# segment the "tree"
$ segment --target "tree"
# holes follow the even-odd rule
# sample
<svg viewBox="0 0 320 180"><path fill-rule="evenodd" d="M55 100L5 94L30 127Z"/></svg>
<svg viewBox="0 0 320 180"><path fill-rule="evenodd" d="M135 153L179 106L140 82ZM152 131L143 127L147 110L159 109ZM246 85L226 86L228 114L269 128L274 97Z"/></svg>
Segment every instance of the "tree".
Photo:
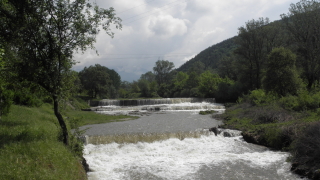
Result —
<svg viewBox="0 0 320 180"><path fill-rule="evenodd" d="M12 104L13 92L8 89L7 87L9 83L8 82L7 76L8 72L7 73L5 67L5 63L3 60L3 49L0 49L0 120L2 115L6 115L9 111L11 104Z"/></svg>
<svg viewBox="0 0 320 180"><path fill-rule="evenodd" d="M147 81L151 83L152 82L156 80L155 78L155 74L150 71L149 71L146 73L141 75L140 78L141 79L147 80Z"/></svg>
<svg viewBox="0 0 320 180"><path fill-rule="evenodd" d="M158 60L155 65L155 67L153 67L153 72L154 70L155 77L159 85L164 83L168 83L169 81L169 73L173 70L174 66L173 62L170 62L166 60Z"/></svg>
<svg viewBox="0 0 320 180"><path fill-rule="evenodd" d="M108 73L108 69L105 67L98 64L95 64L95 66L89 66L88 68L86 67L81 71L79 73L79 77L81 81L81 83L84 89L88 91L88 95L94 98L100 97L101 98L106 97L108 93L108 89L111 85L111 81Z"/></svg>
<svg viewBox="0 0 320 180"><path fill-rule="evenodd" d="M236 42L239 46L235 51L236 54L240 56L243 65L243 69L242 71L244 76L249 76L244 78L244 82L248 82L249 89L256 89L261 87L262 73L264 68L265 68L267 56L271 49L277 45L276 39L278 32L277 28L272 28L269 23L269 18L260 18L257 20L252 20L247 22L246 25L239 28L238 37Z"/></svg>
<svg viewBox="0 0 320 180"><path fill-rule="evenodd" d="M120 87L121 81L121 76L113 69L106 68L108 69L107 73L109 74L110 78L112 81L113 86L117 89Z"/></svg>
<svg viewBox="0 0 320 180"><path fill-rule="evenodd" d="M186 84L189 77L188 74L185 73L180 71L180 72L177 73L173 81L174 87L174 89L176 92L180 92L186 88Z"/></svg>
<svg viewBox="0 0 320 180"><path fill-rule="evenodd" d="M75 51L84 51L88 48L94 48L94 43L100 27L104 29L108 35L113 36L110 27L111 24L115 24L121 29L120 19L115 17L114 8L106 9L99 8L96 4L89 3L89 0L44 0L40 1L36 0L17 0L13 1L7 1L7 3L1 3L0 8L0 21L1 25L0 30L0 36L5 42L4 46L15 54L15 58L10 60L13 63L10 70L17 73L19 78L33 82L43 87L51 97L53 101L54 113L58 120L62 131L64 144L69 145L69 140L67 126L59 110L59 100L66 90L66 85L70 83L70 72L72 65L76 63L72 58Z"/></svg>
<svg viewBox="0 0 320 180"><path fill-rule="evenodd" d="M213 74L209 71L206 71L200 75L199 82L199 89L200 93L204 94L205 97L214 97L215 94L218 89L218 85L221 81L222 83L222 78L220 78L217 74Z"/></svg>
<svg viewBox="0 0 320 180"><path fill-rule="evenodd" d="M281 17L284 22L285 22L286 28L290 33L295 41L295 45L298 47L297 52L300 57L298 62L304 70L304 75L308 82L308 88L310 89L315 83L319 79L320 71L320 45L319 47L320 41L320 2L317 0L302 0L295 4L291 4L288 14L282 14Z"/></svg>
<svg viewBox="0 0 320 180"><path fill-rule="evenodd" d="M300 79L295 66L295 62L296 56L288 49L282 47L276 48L272 51L268 57L268 63L267 67L266 76L264 80L264 87L267 92L274 92L281 96L285 96L289 94L293 95L297 95L299 90L302 86L302 80Z"/></svg>

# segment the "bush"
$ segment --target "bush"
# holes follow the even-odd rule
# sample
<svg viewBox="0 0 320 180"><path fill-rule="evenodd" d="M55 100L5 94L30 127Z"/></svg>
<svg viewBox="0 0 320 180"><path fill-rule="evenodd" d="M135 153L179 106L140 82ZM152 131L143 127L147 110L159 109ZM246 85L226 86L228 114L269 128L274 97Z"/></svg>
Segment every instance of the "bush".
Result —
<svg viewBox="0 0 320 180"><path fill-rule="evenodd" d="M299 97L295 96L289 95L291 96L282 97L279 101L281 105L284 109L291 110L295 110L299 108L299 103L298 98Z"/></svg>
<svg viewBox="0 0 320 180"><path fill-rule="evenodd" d="M312 170L310 171L315 171L319 169L320 169L320 122L316 122L310 124L306 127L304 132L301 135L296 142L293 151L293 162L303 166L305 166Z"/></svg>
<svg viewBox="0 0 320 180"><path fill-rule="evenodd" d="M241 97L238 101L240 102L247 101L254 105L255 105L259 106L268 104L276 100L277 98L276 96L271 93L267 93L262 89L259 89L251 91L249 95L244 96L242 100Z"/></svg>
<svg viewBox="0 0 320 180"><path fill-rule="evenodd" d="M290 110L298 111L315 110L319 108L320 106L320 92L313 94L308 93L310 92L304 91L297 96L291 96L282 97L279 101L283 108Z"/></svg>

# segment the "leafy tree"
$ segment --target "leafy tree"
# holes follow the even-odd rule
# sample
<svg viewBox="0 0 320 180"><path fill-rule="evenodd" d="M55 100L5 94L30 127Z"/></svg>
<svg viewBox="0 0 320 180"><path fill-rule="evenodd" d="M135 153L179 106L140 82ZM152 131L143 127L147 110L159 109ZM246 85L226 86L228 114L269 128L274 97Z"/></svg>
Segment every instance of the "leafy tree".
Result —
<svg viewBox="0 0 320 180"><path fill-rule="evenodd" d="M199 80L199 91L206 97L214 97L215 94L218 89L218 85L221 81L222 83L222 78L220 78L217 74L213 74L209 71L206 71L200 75Z"/></svg>
<svg viewBox="0 0 320 180"><path fill-rule="evenodd" d="M180 72L177 73L173 81L174 85L174 90L179 92L185 89L186 88L186 84L189 77L188 74L185 73L180 71Z"/></svg>
<svg viewBox="0 0 320 180"><path fill-rule="evenodd" d="M89 66L88 68L86 67L81 71L79 73L79 77L81 81L83 88L88 91L89 96L93 98L101 97L100 98L106 97L108 93L108 89L111 84L111 81L108 73L108 69L105 67L98 64L94 65L96 66Z"/></svg>
<svg viewBox="0 0 320 180"><path fill-rule="evenodd" d="M190 71L189 76L186 82L186 86L189 90L190 89L198 87L199 83L199 74L198 74L195 72L191 72Z"/></svg>
<svg viewBox="0 0 320 180"><path fill-rule="evenodd" d="M1 25L0 30L0 37L4 39L6 47L15 53L15 59L11 59L12 63L11 70L17 73L19 78L27 80L38 84L44 88L52 98L54 106L54 113L57 118L61 128L63 136L63 141L67 146L69 143L69 137L66 124L59 110L59 100L67 89L66 85L70 83L70 69L75 62L73 59L73 53L78 50L85 51L88 47L92 48L101 27L111 36L114 36L110 29L110 24L115 24L120 27L120 19L115 17L114 8L106 9L99 8L96 4L91 3L87 0L44 0L40 1L36 0L17 0L15 1L8 1L5 5L1 3L0 10L0 21Z"/></svg>
<svg viewBox="0 0 320 180"><path fill-rule="evenodd" d="M308 88L310 89L315 83L319 79L320 67L320 45L319 47L320 41L320 2L317 0L302 0L295 4L291 4L288 14L282 14L281 17L285 24L286 29L289 31L295 41L297 48L298 46L297 52L301 57L298 62L304 70L304 75L308 82Z"/></svg>
<svg viewBox="0 0 320 180"><path fill-rule="evenodd" d="M300 79L295 66L295 62L296 56L288 49L282 47L278 48L275 48L270 54L268 58L268 63L267 67L266 76L264 80L264 87L267 92L274 92L281 96L285 96L290 94L293 95L297 95L300 88L302 88L302 80Z"/></svg>
<svg viewBox="0 0 320 180"><path fill-rule="evenodd" d="M120 76L115 70L107 68L107 73L108 73L110 78L112 82L112 86L116 89L114 90L118 90L120 87L121 82L121 78Z"/></svg>
<svg viewBox="0 0 320 180"><path fill-rule="evenodd" d="M156 81L157 81L159 85L165 83L169 83L169 73L173 70L174 66L173 62L170 62L166 60L158 60L153 68L153 70L155 75Z"/></svg>
<svg viewBox="0 0 320 180"><path fill-rule="evenodd" d="M139 79L138 84L141 94L141 97L151 97L151 93L149 84L150 84L147 80L143 79Z"/></svg>
<svg viewBox="0 0 320 180"><path fill-rule="evenodd" d="M249 76L245 78L245 82L249 82L249 89L256 89L261 87L262 73L266 63L267 56L273 47L277 44L274 40L277 36L278 29L272 28L266 28L269 24L269 18L260 18L257 20L252 20L247 22L246 25L239 28L238 37L236 43L238 44L238 48L234 52L241 57L242 63L244 68L242 71L244 76Z"/></svg>
<svg viewBox="0 0 320 180"><path fill-rule="evenodd" d="M218 64L218 68L217 68L219 75L220 76L224 78L227 77L233 80L237 80L237 73L236 58L235 56L229 56L231 57L225 56L221 58Z"/></svg>
<svg viewBox="0 0 320 180"><path fill-rule="evenodd" d="M5 66L5 61L3 61L3 53L4 53L3 49L0 49L0 120L2 115L6 115L9 111L11 104L12 104L13 92L8 89L8 85L7 72Z"/></svg>
<svg viewBox="0 0 320 180"><path fill-rule="evenodd" d="M150 71L149 71L146 73L141 75L140 79L142 79L146 80L151 83L152 82L156 80L155 78L155 74Z"/></svg>

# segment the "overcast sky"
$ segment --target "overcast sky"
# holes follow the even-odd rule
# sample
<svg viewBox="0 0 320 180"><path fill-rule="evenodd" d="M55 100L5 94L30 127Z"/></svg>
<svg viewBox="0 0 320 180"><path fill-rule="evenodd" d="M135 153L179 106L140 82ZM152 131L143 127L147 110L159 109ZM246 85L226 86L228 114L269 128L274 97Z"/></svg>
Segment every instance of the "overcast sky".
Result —
<svg viewBox="0 0 320 180"><path fill-rule="evenodd" d="M116 34L113 39L101 31L97 38L97 42L95 45L98 51L99 55L89 50L83 54L77 54L74 59L80 63L75 65L73 69L77 71L81 70L86 66L97 64L105 66L116 71L120 74L122 81L131 81L139 79L140 75L152 70L157 60L168 60L174 63L177 68L203 50L222 41L237 35L239 27L243 26L249 20L268 17L271 21L280 20L280 14L287 13L291 3L296 3L300 0L94 0L100 7L105 8L113 7L116 11L117 16L122 19L122 31L112 27L112 31Z"/></svg>

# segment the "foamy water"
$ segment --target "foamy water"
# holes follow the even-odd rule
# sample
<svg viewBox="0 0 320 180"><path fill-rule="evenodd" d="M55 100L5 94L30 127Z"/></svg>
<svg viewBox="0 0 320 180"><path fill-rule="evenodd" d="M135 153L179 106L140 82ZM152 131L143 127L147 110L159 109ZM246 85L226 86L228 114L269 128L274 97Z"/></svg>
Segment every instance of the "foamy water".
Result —
<svg viewBox="0 0 320 180"><path fill-rule="evenodd" d="M86 126L88 135L101 135L101 137L116 137L123 138L125 143L114 143L96 145L90 144L86 145L84 149L84 155L92 171L88 173L89 180L205 180L209 179L216 180L229 180L233 179L246 180L294 180L300 178L290 172L290 164L286 161L290 154L284 152L272 151L265 147L244 142L239 132L232 133L229 129L230 134L235 134L235 137L224 137L220 135L216 136L212 133L199 134L198 138L169 138L160 141L152 138L152 142L142 142L130 143L127 139L134 138L136 134L148 134L151 138L158 137L151 133L164 134L173 132L178 133L192 132L196 130L217 126L222 123L207 116L198 115L199 110L210 110L214 109L222 111L224 110L220 105L207 103L186 103L176 105L164 105L168 110L162 110L157 113L151 113L136 120L121 122L117 122L100 125L94 125ZM143 107L105 107L111 109L102 113L110 114L110 112L122 112L127 113L132 108L141 112Z"/></svg>
<svg viewBox="0 0 320 180"><path fill-rule="evenodd" d="M108 144L94 145L90 144L85 146L84 154L92 170L88 175L90 180L95 180L148 179L203 179L209 177L216 179L228 179L232 178L241 179L300 179L289 172L290 164L285 161L289 157L289 153L271 151L263 147L250 144L243 141L240 136L229 138L212 135L206 136L201 136L201 138L187 138L183 140L175 139L169 139L161 142L120 144L114 143ZM264 174L254 174L260 171Z"/></svg>
<svg viewBox="0 0 320 180"><path fill-rule="evenodd" d="M204 102L200 103L195 103L183 102L185 103L173 104L160 104L152 105L132 106L113 106L115 105L107 106L99 106L97 109L97 113L115 115L119 114L126 115L130 114L130 112L137 111L143 112L152 111L176 111L174 112L183 111L193 111L197 112L205 110L215 110L221 112L225 110L223 105L215 103Z"/></svg>

